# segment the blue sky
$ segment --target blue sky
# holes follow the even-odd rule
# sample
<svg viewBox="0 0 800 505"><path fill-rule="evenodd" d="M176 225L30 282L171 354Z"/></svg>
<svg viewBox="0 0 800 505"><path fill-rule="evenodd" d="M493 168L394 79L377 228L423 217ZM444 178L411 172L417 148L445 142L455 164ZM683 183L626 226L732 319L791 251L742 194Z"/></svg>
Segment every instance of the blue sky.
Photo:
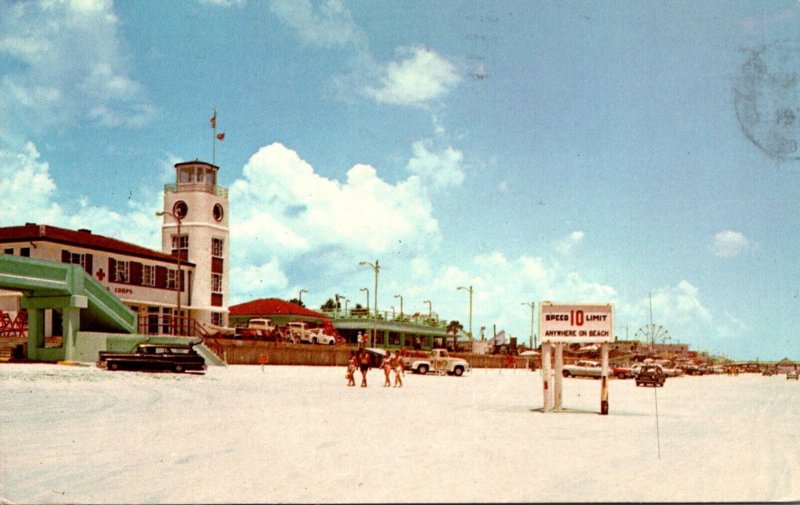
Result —
<svg viewBox="0 0 800 505"><path fill-rule="evenodd" d="M654 323L695 348L742 358L800 359L798 296L798 191L794 112L800 113L796 79L776 89L774 76L794 75L800 47L800 2L350 2L338 1L27 2L0 1L0 226L36 222L91 230L158 249L162 187L173 179L174 162L212 157L211 113L217 108L219 130L227 135L215 150L221 184L231 189L232 302L261 297L295 297L302 288L306 304L316 308L337 292L364 305L363 287L373 288L372 270L357 265L360 260L381 260L379 306L386 311L403 299L405 312L427 312L427 299L440 317L468 322L468 297L458 286L474 286L473 330L500 328L525 340L530 332L530 309L521 303L540 300L615 303L617 335L632 337L648 323L651 293ZM767 120L774 109L791 112L779 130Z"/></svg>

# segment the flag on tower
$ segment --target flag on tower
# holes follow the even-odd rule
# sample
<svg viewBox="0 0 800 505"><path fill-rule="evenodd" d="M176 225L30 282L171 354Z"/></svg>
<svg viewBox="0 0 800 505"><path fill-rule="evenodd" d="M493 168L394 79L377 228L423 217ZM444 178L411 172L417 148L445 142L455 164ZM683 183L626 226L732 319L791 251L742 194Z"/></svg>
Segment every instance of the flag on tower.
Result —
<svg viewBox="0 0 800 505"><path fill-rule="evenodd" d="M211 127L214 129L216 129L216 110L215 110L213 115L210 119Z"/></svg>
<svg viewBox="0 0 800 505"><path fill-rule="evenodd" d="M225 137L225 133L220 133L216 135L216 138L221 141L223 141Z"/></svg>

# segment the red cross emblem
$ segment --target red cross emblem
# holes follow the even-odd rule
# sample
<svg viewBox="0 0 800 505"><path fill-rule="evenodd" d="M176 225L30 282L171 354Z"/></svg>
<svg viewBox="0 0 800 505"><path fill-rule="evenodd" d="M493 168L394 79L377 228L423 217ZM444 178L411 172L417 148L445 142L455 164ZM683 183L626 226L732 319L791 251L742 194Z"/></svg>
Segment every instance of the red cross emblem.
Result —
<svg viewBox="0 0 800 505"><path fill-rule="evenodd" d="M96 273L96 277L101 281L103 280L106 274L104 272L102 268L100 268Z"/></svg>

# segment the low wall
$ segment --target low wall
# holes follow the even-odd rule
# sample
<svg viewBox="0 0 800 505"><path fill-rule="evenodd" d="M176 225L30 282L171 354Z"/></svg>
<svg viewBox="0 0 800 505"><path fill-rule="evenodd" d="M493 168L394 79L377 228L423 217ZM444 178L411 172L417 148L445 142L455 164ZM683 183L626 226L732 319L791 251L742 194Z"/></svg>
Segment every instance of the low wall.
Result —
<svg viewBox="0 0 800 505"><path fill-rule="evenodd" d="M214 349L229 364L309 365L307 366L346 366L351 352L356 348L347 346L330 346L252 341L228 340L221 339L216 341ZM471 368L505 368L509 367L506 356L462 353L453 353L452 356L463 358L469 363ZM530 362L529 358L515 357L511 366L518 368L527 368Z"/></svg>

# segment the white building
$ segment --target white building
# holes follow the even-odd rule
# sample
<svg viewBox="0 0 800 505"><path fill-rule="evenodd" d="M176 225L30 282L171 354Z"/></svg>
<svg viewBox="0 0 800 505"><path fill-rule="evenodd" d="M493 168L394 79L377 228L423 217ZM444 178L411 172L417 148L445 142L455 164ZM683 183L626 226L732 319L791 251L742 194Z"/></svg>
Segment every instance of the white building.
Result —
<svg viewBox="0 0 800 505"><path fill-rule="evenodd" d="M156 251L112 238L94 234L88 229L70 230L42 224L28 223L22 226L0 228L0 253L24 256L64 263L80 264L86 272L116 295L139 316L139 333L172 333L169 325L179 306L185 331L191 331L184 318L191 318L203 325L228 326L229 243L227 190L216 184L218 167L205 162L195 161L176 164L176 183L165 185L162 233L162 251ZM15 313L19 308L19 295L0 291L0 311ZM49 313L46 322L47 334L60 327L57 314Z"/></svg>

